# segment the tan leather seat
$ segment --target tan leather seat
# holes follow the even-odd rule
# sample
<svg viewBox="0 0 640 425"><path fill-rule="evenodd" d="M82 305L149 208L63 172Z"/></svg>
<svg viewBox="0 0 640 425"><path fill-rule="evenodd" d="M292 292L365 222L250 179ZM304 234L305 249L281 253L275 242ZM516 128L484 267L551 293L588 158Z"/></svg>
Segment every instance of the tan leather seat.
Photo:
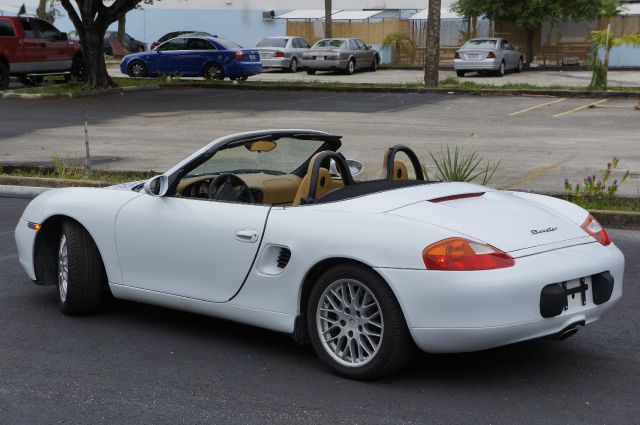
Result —
<svg viewBox="0 0 640 425"><path fill-rule="evenodd" d="M393 180L408 180L408 170L406 166L403 162L398 160L394 160L393 167ZM383 165L383 176L387 176L387 163L389 151L385 155Z"/></svg>
<svg viewBox="0 0 640 425"><path fill-rule="evenodd" d="M317 198L326 193L334 189L343 187L344 183L340 180L333 179L328 169L324 167L320 167L317 181L315 197ZM310 183L312 171L316 160L321 151L312 157L308 167L307 172L301 182L293 201L292 205L299 206L304 198L308 197L310 192Z"/></svg>

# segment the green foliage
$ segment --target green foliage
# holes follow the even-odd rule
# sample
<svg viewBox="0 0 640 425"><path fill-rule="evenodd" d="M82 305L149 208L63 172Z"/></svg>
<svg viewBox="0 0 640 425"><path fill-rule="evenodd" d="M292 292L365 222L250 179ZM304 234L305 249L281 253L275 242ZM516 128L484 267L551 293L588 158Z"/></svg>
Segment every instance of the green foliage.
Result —
<svg viewBox="0 0 640 425"><path fill-rule="evenodd" d="M441 150L440 155L436 156L430 152L429 153L437 169L436 179L449 182L468 182L480 180L480 184L485 185L489 184L495 172L500 165L500 161L496 163L492 164L488 161L482 167L483 158L476 152L465 152L460 148L454 147L453 152L448 145L445 150ZM426 165L422 168L426 171Z"/></svg>
<svg viewBox="0 0 640 425"><path fill-rule="evenodd" d="M54 154L53 159L54 169L54 173L58 178L65 179L72 179L76 178L80 175L84 176L85 172L79 165L80 162L78 158L62 158Z"/></svg>
<svg viewBox="0 0 640 425"><path fill-rule="evenodd" d="M402 53L407 54L412 52L414 48L414 44L410 37L400 32L392 32L387 35L384 39L382 45L383 48L393 48L393 60L394 64L398 64L400 60L400 54Z"/></svg>
<svg viewBox="0 0 640 425"><path fill-rule="evenodd" d="M629 175L629 170L622 175L619 182L616 178L611 184L609 181L613 171L618 169L619 158L613 158L613 160L607 164L607 168L599 177L595 175L586 176L583 180L582 184L578 183L572 184L569 179L565 179L564 184L564 188L573 199L582 198L591 201L613 201L620 185L625 182Z"/></svg>

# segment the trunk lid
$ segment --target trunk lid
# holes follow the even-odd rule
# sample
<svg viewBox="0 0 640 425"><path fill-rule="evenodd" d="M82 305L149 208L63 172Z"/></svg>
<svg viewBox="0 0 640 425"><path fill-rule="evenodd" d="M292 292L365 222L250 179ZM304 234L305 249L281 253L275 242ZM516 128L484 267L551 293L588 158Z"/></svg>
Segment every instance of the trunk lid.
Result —
<svg viewBox="0 0 640 425"><path fill-rule="evenodd" d="M587 234L574 222L540 205L504 192L476 186L474 190L466 191L455 190L450 193L438 193L436 197L430 197L426 200L393 209L389 213L439 226L492 245L506 252L511 252L543 245L555 244L559 242L588 238ZM454 198L472 194L476 196ZM585 241L575 241L580 244Z"/></svg>

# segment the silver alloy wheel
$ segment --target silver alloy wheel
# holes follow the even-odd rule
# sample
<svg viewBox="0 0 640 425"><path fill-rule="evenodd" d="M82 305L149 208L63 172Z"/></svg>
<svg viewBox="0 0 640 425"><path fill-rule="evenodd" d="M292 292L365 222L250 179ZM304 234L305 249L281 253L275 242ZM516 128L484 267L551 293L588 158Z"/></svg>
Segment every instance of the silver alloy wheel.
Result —
<svg viewBox="0 0 640 425"><path fill-rule="evenodd" d="M523 69L523 61L520 57L518 64L518 72L521 72Z"/></svg>
<svg viewBox="0 0 640 425"><path fill-rule="evenodd" d="M67 240L65 235L63 234L61 238L60 243L58 255L58 286L60 298L62 302L66 301L67 292L68 288L68 255Z"/></svg>
<svg viewBox="0 0 640 425"><path fill-rule="evenodd" d="M348 66L347 70L349 74L353 74L355 70L355 62L352 60L350 60L348 64Z"/></svg>
<svg viewBox="0 0 640 425"><path fill-rule="evenodd" d="M505 74L505 67L504 62L501 62L500 66L499 71L498 70L500 76L504 76Z"/></svg>
<svg viewBox="0 0 640 425"><path fill-rule="evenodd" d="M220 66L216 64L212 64L207 67L206 73L206 77L207 79L216 80L220 80L224 79L224 78L221 67Z"/></svg>
<svg viewBox="0 0 640 425"><path fill-rule="evenodd" d="M144 77L145 75L145 68L143 64L139 62L134 62L131 66L131 72L132 76L137 78Z"/></svg>
<svg viewBox="0 0 640 425"><path fill-rule="evenodd" d="M360 367L374 359L382 344L384 327L381 305L370 289L362 283L353 279L340 279L330 284L324 291L319 300L316 311L316 324L319 337L324 348L331 358L343 366L352 367Z"/></svg>
<svg viewBox="0 0 640 425"><path fill-rule="evenodd" d="M298 63L296 58L293 58L290 63L289 70L293 73L297 72L298 68Z"/></svg>

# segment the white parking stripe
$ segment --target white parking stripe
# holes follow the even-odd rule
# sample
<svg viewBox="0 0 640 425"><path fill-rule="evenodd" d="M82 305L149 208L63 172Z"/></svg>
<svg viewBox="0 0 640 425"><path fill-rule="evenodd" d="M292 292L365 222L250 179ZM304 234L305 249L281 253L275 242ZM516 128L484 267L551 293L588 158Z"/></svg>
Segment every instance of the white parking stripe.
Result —
<svg viewBox="0 0 640 425"><path fill-rule="evenodd" d="M534 110L539 108L553 104L564 101L566 99L564 98L560 98L549 102L547 102L540 104L509 114L508 116L514 116Z"/></svg>
<svg viewBox="0 0 640 425"><path fill-rule="evenodd" d="M553 115L554 118L560 117L588 108L604 103L608 101L608 99L603 99L598 101L587 104L570 110Z"/></svg>

